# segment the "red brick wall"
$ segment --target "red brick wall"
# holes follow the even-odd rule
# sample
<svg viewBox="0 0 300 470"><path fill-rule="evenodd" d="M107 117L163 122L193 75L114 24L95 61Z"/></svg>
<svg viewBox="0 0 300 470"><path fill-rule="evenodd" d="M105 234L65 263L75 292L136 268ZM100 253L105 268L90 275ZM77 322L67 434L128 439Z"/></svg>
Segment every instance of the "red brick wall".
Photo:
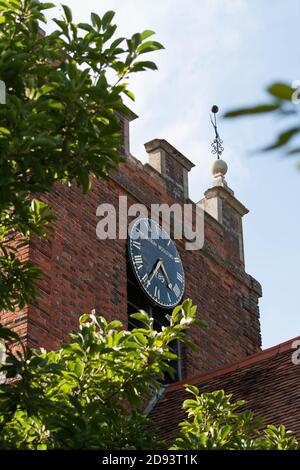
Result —
<svg viewBox="0 0 300 470"><path fill-rule="evenodd" d="M22 324L22 331L31 346L41 346L47 349L58 348L61 342L67 340L69 330L77 328L79 315L94 309L109 319L117 318L127 324L126 240L99 240L96 236L96 226L99 219L96 215L96 208L101 203L111 203L118 207L118 195L127 195L129 204L140 202L148 206L152 203L175 203L165 181L147 165L143 166L140 162L130 158L108 181L95 181L93 188L87 196L83 196L78 188L57 185L46 198L56 215L55 234L50 236L48 241L41 241L35 237L31 239L27 256L44 271L44 279L38 282L38 299L23 311L3 316L6 323ZM199 316L207 320L209 327L205 329L193 328L190 334L197 346L196 352L184 351L184 375L193 375L197 372L218 367L258 350L261 344L258 311L259 284L245 273L243 265L237 253L237 248L230 234L230 227L222 226L210 216L205 216L205 245L201 251L185 251L183 241L175 241L181 254L186 274L186 297L190 297L199 308Z"/></svg>

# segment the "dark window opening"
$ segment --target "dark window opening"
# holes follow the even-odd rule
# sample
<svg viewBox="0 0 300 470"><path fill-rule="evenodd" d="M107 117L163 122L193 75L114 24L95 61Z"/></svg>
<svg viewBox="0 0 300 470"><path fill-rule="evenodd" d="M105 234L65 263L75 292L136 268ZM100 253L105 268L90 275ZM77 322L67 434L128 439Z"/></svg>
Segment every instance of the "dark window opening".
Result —
<svg viewBox="0 0 300 470"><path fill-rule="evenodd" d="M128 310L128 329L131 330L136 327L141 327L141 323L129 316L133 313L137 313L140 310L145 310L154 320L154 328L158 331L160 331L162 327L167 325L168 323L166 316L171 311L158 306L154 306L150 299L144 294L138 284L131 267L128 262L127 273L127 288ZM171 364L175 372L174 378L166 373L165 382L169 383L183 379L182 378L182 344L177 340L170 343L170 350L178 355L178 359L171 362Z"/></svg>

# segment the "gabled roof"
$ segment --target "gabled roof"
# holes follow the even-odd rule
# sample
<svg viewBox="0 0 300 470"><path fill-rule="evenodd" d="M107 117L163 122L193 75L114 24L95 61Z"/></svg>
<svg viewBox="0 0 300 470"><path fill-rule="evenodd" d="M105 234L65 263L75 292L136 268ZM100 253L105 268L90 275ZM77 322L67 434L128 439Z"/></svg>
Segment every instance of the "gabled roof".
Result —
<svg viewBox="0 0 300 470"><path fill-rule="evenodd" d="M169 441L175 437L178 429L178 423L186 418L185 412L181 409L183 401L191 395L184 391L184 384L194 384L203 392L224 389L226 393L232 393L234 400L246 400L246 405L240 410L251 410L258 416L263 417L264 424L285 425L289 430L293 431L298 440L300 440L300 364L296 365L292 360L292 354L296 352L294 341L300 340L300 336L294 339L254 354L224 368L209 372L172 384L167 387L163 396L154 407L150 413L159 437Z"/></svg>

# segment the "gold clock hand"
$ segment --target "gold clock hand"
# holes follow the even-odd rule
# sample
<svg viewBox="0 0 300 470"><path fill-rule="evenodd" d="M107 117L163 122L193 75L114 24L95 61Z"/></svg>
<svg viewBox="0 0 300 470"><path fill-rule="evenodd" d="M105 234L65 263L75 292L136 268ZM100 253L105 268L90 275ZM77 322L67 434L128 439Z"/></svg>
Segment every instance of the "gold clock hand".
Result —
<svg viewBox="0 0 300 470"><path fill-rule="evenodd" d="M163 261L161 259L161 264L160 266L162 270L164 275L167 282L167 287L170 289L172 289L172 284L169 279L167 272L164 265Z"/></svg>
<svg viewBox="0 0 300 470"><path fill-rule="evenodd" d="M150 276L146 281L150 283L157 272L161 266L161 261L159 258L156 263L152 272Z"/></svg>

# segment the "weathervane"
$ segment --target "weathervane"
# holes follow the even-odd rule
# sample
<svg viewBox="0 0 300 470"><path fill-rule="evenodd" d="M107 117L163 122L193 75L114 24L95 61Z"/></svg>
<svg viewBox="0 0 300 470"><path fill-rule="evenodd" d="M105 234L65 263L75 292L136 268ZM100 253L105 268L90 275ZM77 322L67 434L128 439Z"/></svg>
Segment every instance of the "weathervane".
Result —
<svg viewBox="0 0 300 470"><path fill-rule="evenodd" d="M223 142L220 137L218 132L217 125L216 114L218 113L219 109L217 105L213 105L211 109L211 113L212 112L214 116L210 115L211 122L214 128L215 134L215 138L211 145L212 147L212 154L217 154L217 157L219 160L221 155L224 150L223 145L222 147Z"/></svg>

